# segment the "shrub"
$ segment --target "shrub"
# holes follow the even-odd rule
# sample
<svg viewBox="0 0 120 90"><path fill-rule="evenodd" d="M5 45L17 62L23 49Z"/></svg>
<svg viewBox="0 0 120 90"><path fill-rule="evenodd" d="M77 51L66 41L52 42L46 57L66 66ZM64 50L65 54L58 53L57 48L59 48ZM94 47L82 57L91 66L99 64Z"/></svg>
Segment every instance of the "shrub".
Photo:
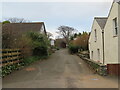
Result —
<svg viewBox="0 0 120 90"><path fill-rule="evenodd" d="M35 61L39 60L41 58L36 56L30 56L32 57L28 57L23 60L24 64L27 65L33 63Z"/></svg>
<svg viewBox="0 0 120 90"><path fill-rule="evenodd" d="M88 43L89 37L89 33L85 32L81 33L83 34L80 33L80 34L76 36L76 33L73 37L75 38L71 39L70 43L71 42L73 45L81 47L82 50L88 50ZM75 40L73 39L76 38Z"/></svg>
<svg viewBox="0 0 120 90"><path fill-rule="evenodd" d="M43 60L41 59L46 59L48 57L46 56L30 56L32 57L28 57L23 60L23 63L26 65L28 65L36 61Z"/></svg>
<svg viewBox="0 0 120 90"><path fill-rule="evenodd" d="M60 50L60 48L58 47L55 48L58 50Z"/></svg>
<svg viewBox="0 0 120 90"><path fill-rule="evenodd" d="M10 23L10 21L3 21L2 24Z"/></svg>
<svg viewBox="0 0 120 90"><path fill-rule="evenodd" d="M31 40L31 43L30 44L32 45L33 53L34 56L47 56L48 54L48 48L50 44L50 42L47 37L46 35L45 37L45 35L34 32L28 32L27 35Z"/></svg>
<svg viewBox="0 0 120 90"><path fill-rule="evenodd" d="M69 44L69 49L70 53L72 53L73 54L78 52L79 48L78 46L70 45Z"/></svg>
<svg viewBox="0 0 120 90"><path fill-rule="evenodd" d="M42 46L34 48L33 53L34 56L47 56L48 54L48 48L44 46Z"/></svg>

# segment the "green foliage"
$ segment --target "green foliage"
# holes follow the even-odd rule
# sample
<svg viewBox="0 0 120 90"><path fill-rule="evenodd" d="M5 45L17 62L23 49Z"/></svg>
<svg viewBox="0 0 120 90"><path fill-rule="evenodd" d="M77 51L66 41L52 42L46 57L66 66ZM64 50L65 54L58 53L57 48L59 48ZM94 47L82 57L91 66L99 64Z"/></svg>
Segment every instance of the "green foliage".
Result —
<svg viewBox="0 0 120 90"><path fill-rule="evenodd" d="M73 34L75 35L71 37L71 44L75 46L78 46L79 47L81 51L88 50L88 43L89 37L89 33L83 31L83 33Z"/></svg>
<svg viewBox="0 0 120 90"><path fill-rule="evenodd" d="M24 65L23 61L22 63L18 63L11 65L7 65L2 67L1 66L2 70L0 73L1 73L1 77L3 77L9 74L13 71L18 70Z"/></svg>
<svg viewBox="0 0 120 90"><path fill-rule="evenodd" d="M74 40L74 36L72 36L71 35L70 40Z"/></svg>
<svg viewBox="0 0 120 90"><path fill-rule="evenodd" d="M78 35L76 32L74 35L74 37L75 39Z"/></svg>
<svg viewBox="0 0 120 90"><path fill-rule="evenodd" d="M107 68L104 64L103 66L99 64L101 63L96 63L91 60L92 61L87 61L86 59L87 64L94 70L95 70L95 72L103 76L106 76L107 74ZM82 56L82 58L83 58L83 57Z"/></svg>
<svg viewBox="0 0 120 90"><path fill-rule="evenodd" d="M9 21L3 21L2 24L9 23L11 22Z"/></svg>
<svg viewBox="0 0 120 90"><path fill-rule="evenodd" d="M34 48L42 46L44 46L49 47L47 46L51 43L50 42L47 37L46 35L45 37L45 35L34 32L28 32L27 34L30 39L31 37L32 42L31 43L33 47Z"/></svg>
<svg viewBox="0 0 120 90"><path fill-rule="evenodd" d="M16 70L18 70L25 66L30 64L34 62L40 60L45 59L48 57L46 56L33 56L25 58L24 58L22 62L21 63L11 64L13 65L8 65L1 67L2 69L2 71L0 71L0 77L3 77L10 74L11 73Z"/></svg>
<svg viewBox="0 0 120 90"><path fill-rule="evenodd" d="M60 50L60 48L56 47L57 50Z"/></svg>
<svg viewBox="0 0 120 90"><path fill-rule="evenodd" d="M46 56L30 56L32 57L28 57L23 60L23 63L26 65L28 65L34 62L39 60L46 59L48 57Z"/></svg>
<svg viewBox="0 0 120 90"><path fill-rule="evenodd" d="M48 54L48 47L50 46L50 42L47 37L46 35L45 37L45 35L34 32L28 32L27 35L31 40L31 43L30 44L32 45L33 53L34 56L47 56Z"/></svg>
<svg viewBox="0 0 120 90"><path fill-rule="evenodd" d="M79 47L74 45L69 45L69 48L68 46L70 53L75 54L73 53L78 53Z"/></svg>
<svg viewBox="0 0 120 90"><path fill-rule="evenodd" d="M89 35L89 33L85 31L81 32L83 33L76 33L70 37L70 40L75 40L73 39L78 37L77 36Z"/></svg>
<svg viewBox="0 0 120 90"><path fill-rule="evenodd" d="M76 33L70 37L70 40L74 40L74 38L75 38L80 35Z"/></svg>
<svg viewBox="0 0 120 90"><path fill-rule="evenodd" d="M78 36L81 36L83 34L79 33Z"/></svg>
<svg viewBox="0 0 120 90"><path fill-rule="evenodd" d="M48 48L45 46L39 46L41 47L34 48L33 53L34 56L48 56Z"/></svg>
<svg viewBox="0 0 120 90"><path fill-rule="evenodd" d="M82 35L88 35L90 33L86 32L84 32L84 30Z"/></svg>

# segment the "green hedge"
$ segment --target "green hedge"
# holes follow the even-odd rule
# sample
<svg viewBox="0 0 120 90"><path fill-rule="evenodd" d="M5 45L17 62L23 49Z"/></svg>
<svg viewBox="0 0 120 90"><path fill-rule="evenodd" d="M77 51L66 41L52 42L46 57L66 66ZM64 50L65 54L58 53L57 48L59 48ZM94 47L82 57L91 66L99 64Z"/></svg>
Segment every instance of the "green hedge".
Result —
<svg viewBox="0 0 120 90"><path fill-rule="evenodd" d="M27 65L28 65L36 61L43 60L41 59L45 59L49 56L30 56L32 57L25 58L23 61L24 64Z"/></svg>
<svg viewBox="0 0 120 90"><path fill-rule="evenodd" d="M68 46L70 53L75 54L73 53L78 53L79 47L78 46L70 45L69 44L69 48Z"/></svg>

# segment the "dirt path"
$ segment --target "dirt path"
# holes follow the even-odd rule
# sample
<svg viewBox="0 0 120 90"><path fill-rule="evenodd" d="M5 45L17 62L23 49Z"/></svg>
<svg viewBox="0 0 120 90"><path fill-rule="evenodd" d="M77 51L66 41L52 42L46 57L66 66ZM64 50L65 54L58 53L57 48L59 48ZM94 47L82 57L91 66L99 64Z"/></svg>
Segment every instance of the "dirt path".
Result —
<svg viewBox="0 0 120 90"><path fill-rule="evenodd" d="M74 55L70 55L66 49L61 50L55 52L49 59L41 62L40 61L36 62L29 66L21 70L13 72L11 75L6 76L3 80L3 88L117 88L118 86L118 84L117 79L112 78L108 77L103 77L93 73L87 66L79 57Z"/></svg>

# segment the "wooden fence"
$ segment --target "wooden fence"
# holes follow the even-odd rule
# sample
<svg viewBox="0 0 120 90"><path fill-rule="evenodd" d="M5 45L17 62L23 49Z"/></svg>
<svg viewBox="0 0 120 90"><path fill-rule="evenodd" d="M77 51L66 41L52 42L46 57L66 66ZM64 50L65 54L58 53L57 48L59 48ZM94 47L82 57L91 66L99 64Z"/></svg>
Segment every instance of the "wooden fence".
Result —
<svg viewBox="0 0 120 90"><path fill-rule="evenodd" d="M3 66L15 64L17 63L20 63L22 61L22 57L20 49L0 49L0 66L5 67Z"/></svg>

